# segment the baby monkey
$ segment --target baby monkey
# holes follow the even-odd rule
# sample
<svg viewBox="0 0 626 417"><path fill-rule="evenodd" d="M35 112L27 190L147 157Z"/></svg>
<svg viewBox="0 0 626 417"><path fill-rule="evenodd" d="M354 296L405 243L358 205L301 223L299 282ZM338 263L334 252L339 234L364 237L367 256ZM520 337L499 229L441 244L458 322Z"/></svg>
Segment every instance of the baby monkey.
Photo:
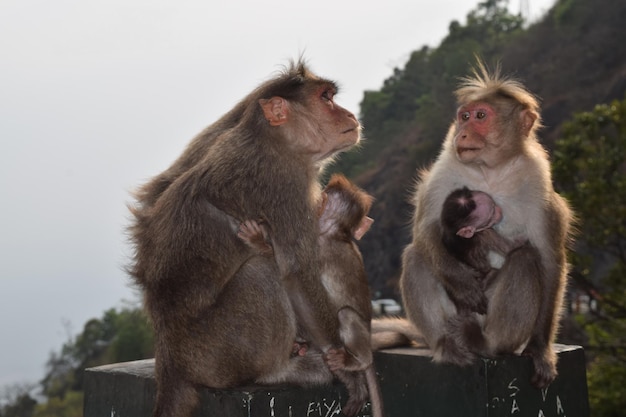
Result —
<svg viewBox="0 0 626 417"><path fill-rule="evenodd" d="M481 191L473 190L463 187L450 193L444 202L441 214L441 221L443 232L442 238L444 247L453 256L482 273L483 280L487 286L496 269L501 267L507 254L511 251L521 246L524 242L510 241L499 234L492 228L502 220L502 211L489 194Z"/></svg>
<svg viewBox="0 0 626 417"><path fill-rule="evenodd" d="M321 280L330 297L339 319L339 335L344 347L329 349L325 354L326 363L331 371L348 386L353 379L365 377L371 402L373 416L383 416L382 398L373 363L370 327L372 313L370 292L361 254L353 239L359 240L369 229L374 220L367 217L373 198L341 175L334 174L322 193L323 198L318 212L320 233L318 238L321 263ZM261 255L272 255L271 236L271 226L248 219L240 225L238 236ZM362 405L348 402L343 411L346 415L356 414ZM294 346L294 355L305 355L308 345L297 340Z"/></svg>

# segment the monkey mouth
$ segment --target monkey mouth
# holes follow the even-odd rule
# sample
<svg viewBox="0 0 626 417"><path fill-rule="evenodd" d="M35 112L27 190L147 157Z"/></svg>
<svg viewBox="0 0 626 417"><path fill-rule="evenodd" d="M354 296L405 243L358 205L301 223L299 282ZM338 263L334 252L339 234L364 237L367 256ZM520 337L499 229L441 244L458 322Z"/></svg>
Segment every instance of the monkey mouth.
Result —
<svg viewBox="0 0 626 417"><path fill-rule="evenodd" d="M461 157L468 154L470 155L474 153L480 152L482 150L481 148L469 147L462 147L464 148L459 147L458 149L457 147L457 154L460 158Z"/></svg>
<svg viewBox="0 0 626 417"><path fill-rule="evenodd" d="M473 152L481 150L479 149L481 148L465 147L461 147L457 148L457 153L460 154L467 152Z"/></svg>

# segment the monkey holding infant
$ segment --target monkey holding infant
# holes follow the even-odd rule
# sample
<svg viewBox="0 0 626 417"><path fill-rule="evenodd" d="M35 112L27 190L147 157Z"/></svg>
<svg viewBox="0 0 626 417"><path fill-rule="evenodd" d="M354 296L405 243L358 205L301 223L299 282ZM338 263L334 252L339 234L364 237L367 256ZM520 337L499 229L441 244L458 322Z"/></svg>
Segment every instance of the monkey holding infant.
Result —
<svg viewBox="0 0 626 417"><path fill-rule="evenodd" d="M404 249L400 287L407 318L379 320L373 324L374 335L396 333L418 342L425 342L432 349L435 361L465 366L473 363L478 356L493 357L500 354L522 353L532 358L534 369L531 383L543 389L557 376L557 358L552 345L556 336L568 270L566 250L571 238L572 213L566 201L553 190L548 154L536 138L536 130L541 126L538 100L519 82L501 75L499 68L490 73L481 61L472 76L466 77L455 92L459 106L437 159L430 169L422 171L413 196L414 209L412 242ZM463 187L489 194L502 209L504 216L494 227L494 232L514 245L503 257L503 261L494 272L489 265L476 269L465 248L475 243L455 241L450 252L449 232L441 223L441 209L450 192ZM394 343L378 343L375 348L394 346ZM489 285L485 288L482 278L489 273Z"/></svg>
<svg viewBox="0 0 626 417"><path fill-rule="evenodd" d="M257 88L221 118L198 135L170 167L147 183L136 192L137 204L131 207L135 223L129 228L136 252L130 272L143 293L144 305L155 331L155 375L158 386L154 417L188 417L199 401L198 387L229 388L248 383L291 383L305 385L329 383L334 377L323 356L343 348L340 332L340 320L321 278L318 213L322 198L319 176L324 166L334 155L359 143L361 126L355 116L334 102L337 84L313 74L301 60ZM253 249L237 235L238 223L247 219L260 219L270 227L273 257L264 256ZM349 399L351 410L358 410L364 401L364 383L357 373ZM292 355L293 343L300 336L316 347L303 355Z"/></svg>

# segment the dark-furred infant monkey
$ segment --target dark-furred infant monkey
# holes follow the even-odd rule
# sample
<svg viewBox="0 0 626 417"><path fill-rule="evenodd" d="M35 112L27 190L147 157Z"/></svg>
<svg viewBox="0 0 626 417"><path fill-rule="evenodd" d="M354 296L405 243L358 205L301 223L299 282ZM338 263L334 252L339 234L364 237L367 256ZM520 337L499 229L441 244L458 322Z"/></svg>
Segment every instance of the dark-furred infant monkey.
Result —
<svg viewBox="0 0 626 417"><path fill-rule="evenodd" d="M523 241L512 241L501 236L492 228L502 220L502 211L490 195L484 192L463 187L451 192L444 202L441 214L441 222L443 231L442 238L443 245L454 257L479 271L483 275L480 277L488 286L489 278L493 276L494 269L500 268L507 254L524 243Z"/></svg>
<svg viewBox="0 0 626 417"><path fill-rule="evenodd" d="M352 238L359 240L367 231L373 222L367 215L372 203L373 198L353 184L342 175L334 174L323 192L323 198L319 213L319 242L320 258L322 263L320 279L330 298L339 320L339 336L345 348L331 349L326 352L325 359L332 372L345 384L346 374L353 374L347 381L354 379L354 372L366 377L373 415L377 417L383 415L382 400L373 364L370 337L371 307L370 294L361 254ZM249 245L264 255L272 255L271 237L272 231L264 224L249 220L242 223L238 235ZM307 344L295 342L294 353L298 355L306 355ZM348 403L343 411L347 414L358 413L357 405Z"/></svg>

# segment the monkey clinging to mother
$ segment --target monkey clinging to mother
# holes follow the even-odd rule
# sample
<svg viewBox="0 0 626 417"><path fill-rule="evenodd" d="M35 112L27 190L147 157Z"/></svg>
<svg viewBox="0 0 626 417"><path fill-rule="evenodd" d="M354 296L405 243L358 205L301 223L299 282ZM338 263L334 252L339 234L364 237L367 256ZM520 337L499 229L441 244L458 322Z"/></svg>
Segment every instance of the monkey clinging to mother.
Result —
<svg viewBox="0 0 626 417"><path fill-rule="evenodd" d="M404 250L400 287L407 319L384 319L372 325L375 332L400 333L418 342L424 342L432 349L435 361L469 366L478 356L490 357L513 353L531 356L534 367L533 385L545 388L556 376L556 356L553 347L561 311L567 274L566 247L569 242L573 216L566 201L553 190L548 155L537 139L536 132L541 124L538 101L521 83L500 74L499 67L491 74L484 64L479 62L472 76L465 78L455 92L458 104L457 116L449 129L439 156L430 169L421 172L413 198L414 209L412 241ZM451 192L462 187L489 194L502 213L502 218L492 229L504 239L520 243L505 254L503 262L485 283L481 272L446 249L441 215L444 202Z"/></svg>
<svg viewBox="0 0 626 417"><path fill-rule="evenodd" d="M253 91L226 114L195 137L180 157L166 170L139 189L132 211L135 219L130 231L135 248L135 257L130 272L143 293L144 305L155 331L155 367L157 386L155 417L188 416L198 403L197 387L229 388L248 383L293 383L301 385L328 383L334 378L324 359L324 353L341 346L338 316L320 279L320 262L318 214L322 201L319 177L324 166L334 155L359 143L361 127L355 116L334 102L337 85L312 73L300 60ZM260 255L237 236L240 223L248 218L267 225L272 241L273 257ZM316 347L301 355L292 353L297 336Z"/></svg>
<svg viewBox="0 0 626 417"><path fill-rule="evenodd" d="M523 353L533 360L532 384L544 388L557 376L555 341L567 276L566 247L570 240L573 216L566 201L553 190L548 154L536 138L541 122L538 100L520 83L488 69L481 61L455 92L459 107L436 161L429 169L420 171L413 198L412 240L403 252L400 286L406 317L371 320L371 307L362 258L352 239L360 237L372 223L366 215L374 199L344 178L335 176L323 192L320 177L325 166L336 155L361 141L361 126L355 115L335 103L336 83L313 74L301 59L250 93L231 110L195 137L175 163L137 190L130 232L136 251L129 271L143 294L144 306L155 331L156 417L187 417L199 402L199 387L226 389L252 383L329 384L336 375L347 387L348 399L342 411L356 415L370 395L374 417L383 416L382 403L370 350L414 342L424 343L432 350L434 361L466 366L480 358ZM459 234L469 225L472 234ZM349 194L339 199L338 190Z"/></svg>

